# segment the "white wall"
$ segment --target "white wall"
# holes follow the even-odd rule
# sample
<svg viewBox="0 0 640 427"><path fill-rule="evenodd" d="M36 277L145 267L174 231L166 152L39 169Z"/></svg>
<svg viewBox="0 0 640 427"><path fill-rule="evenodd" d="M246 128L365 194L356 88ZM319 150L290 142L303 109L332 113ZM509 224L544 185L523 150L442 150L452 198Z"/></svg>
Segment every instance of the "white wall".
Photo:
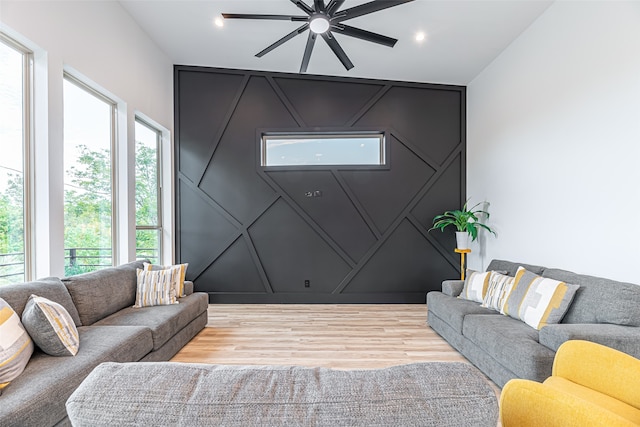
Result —
<svg viewBox="0 0 640 427"><path fill-rule="evenodd" d="M138 112L164 129L169 137L173 132L173 79L172 62L148 37L116 1L11 1L1 0L0 5L0 29L22 42L35 51L37 69L41 78L36 80L35 88L36 106L35 152L36 196L35 204L36 214L36 277L64 274L63 259L63 169L62 84L64 71L69 71L117 100L120 114L119 120L121 140L117 152L118 158L126 160L126 165L118 170L119 216L125 219L119 225L118 235L125 246L119 250L118 263L135 259L134 170L134 117ZM172 153L170 136L166 141L168 153Z"/></svg>
<svg viewBox="0 0 640 427"><path fill-rule="evenodd" d="M490 200L490 224L499 233L497 238L485 236L483 245L475 247L469 262L471 268L484 268L490 259L497 258L556 267L640 284L637 274L640 249L640 2L557 1L477 77L468 86L468 195L474 200Z"/></svg>

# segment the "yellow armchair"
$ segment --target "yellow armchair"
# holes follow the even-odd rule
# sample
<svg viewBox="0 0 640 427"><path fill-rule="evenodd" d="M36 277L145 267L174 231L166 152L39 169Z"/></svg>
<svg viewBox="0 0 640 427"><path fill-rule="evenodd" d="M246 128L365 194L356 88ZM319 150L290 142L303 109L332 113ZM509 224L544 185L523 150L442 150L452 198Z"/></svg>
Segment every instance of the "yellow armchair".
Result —
<svg viewBox="0 0 640 427"><path fill-rule="evenodd" d="M602 345L587 341L571 340L561 345L556 353L551 376L542 383L528 380L516 379L509 381L502 390L500 400L500 416L503 427L543 427L600 426L613 427L640 426L640 360L629 355Z"/></svg>

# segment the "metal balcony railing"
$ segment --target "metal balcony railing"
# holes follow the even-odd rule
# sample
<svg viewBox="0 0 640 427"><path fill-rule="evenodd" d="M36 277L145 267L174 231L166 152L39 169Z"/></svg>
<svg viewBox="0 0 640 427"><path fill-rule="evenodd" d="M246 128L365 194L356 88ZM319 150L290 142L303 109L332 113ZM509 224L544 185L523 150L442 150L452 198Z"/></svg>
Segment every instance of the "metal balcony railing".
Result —
<svg viewBox="0 0 640 427"><path fill-rule="evenodd" d="M77 247L65 249L65 275L72 275L92 271L112 266L112 248L87 248ZM24 253L6 253L0 255L0 285L24 281L25 274L24 267L25 262L24 257ZM136 248L136 259L150 259L154 264L158 262L158 248Z"/></svg>

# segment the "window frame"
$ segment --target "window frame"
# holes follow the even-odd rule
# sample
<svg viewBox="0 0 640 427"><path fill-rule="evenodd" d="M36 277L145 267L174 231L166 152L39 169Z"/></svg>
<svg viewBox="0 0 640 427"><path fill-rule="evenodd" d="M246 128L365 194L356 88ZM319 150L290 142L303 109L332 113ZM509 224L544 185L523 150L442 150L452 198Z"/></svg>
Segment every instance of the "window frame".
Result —
<svg viewBox="0 0 640 427"><path fill-rule="evenodd" d="M33 250L34 246L34 233L32 228L33 220L34 193L33 189L34 175L33 159L34 139L33 124L34 106L33 97L34 75L34 52L21 43L4 33L0 31L0 42L21 54L22 58L22 137L23 197L23 277L25 282L33 279L35 266Z"/></svg>
<svg viewBox="0 0 640 427"><path fill-rule="evenodd" d="M266 171L311 170L390 170L389 132L385 129L376 129L338 128L322 129L314 128L306 129L297 128L293 129L257 129L258 149L258 169ZM291 165L279 165L275 166L266 164L266 140L270 137L275 137L281 139L292 139L311 138L322 139L339 138L360 137L367 138L378 137L380 140L380 164L355 164Z"/></svg>
<svg viewBox="0 0 640 427"><path fill-rule="evenodd" d="M119 250L118 227L119 227L118 214L118 188L117 184L118 168L117 154L118 144L118 102L111 98L73 74L65 70L63 74L63 84L65 80L99 99L109 105L110 109L110 153L109 157L111 164L110 178L111 192L111 266L115 266L119 257ZM63 137L63 150L66 144ZM63 234L64 232L64 217L63 219ZM64 127L64 115L63 117L63 129ZM66 253L66 248L62 247ZM63 173L66 175L66 169ZM98 269L91 271L97 271Z"/></svg>
<svg viewBox="0 0 640 427"><path fill-rule="evenodd" d="M134 117L134 140L137 141L137 135L135 135L135 125L139 123L141 125L152 131L156 136L156 168L157 172L156 181L157 186L156 190L157 198L157 225L138 225L137 218L137 212L134 212L136 237L135 241L136 245L135 251L137 260L137 230L158 230L158 251L157 258L160 264L163 264L164 248L163 235L164 231L163 224L163 172L162 168L163 162L163 154L162 145L163 131L137 115ZM134 146L134 165L137 161L137 153Z"/></svg>

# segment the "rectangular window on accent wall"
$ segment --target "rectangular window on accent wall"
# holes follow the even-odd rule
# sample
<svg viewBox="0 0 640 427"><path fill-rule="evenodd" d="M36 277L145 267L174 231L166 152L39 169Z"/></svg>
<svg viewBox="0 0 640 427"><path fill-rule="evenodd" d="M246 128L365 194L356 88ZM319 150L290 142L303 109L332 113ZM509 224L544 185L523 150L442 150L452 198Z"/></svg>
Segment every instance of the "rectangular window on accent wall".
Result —
<svg viewBox="0 0 640 427"><path fill-rule="evenodd" d="M344 134L318 133L302 133L298 134L266 134L262 135L261 152L261 166L328 166L335 165L370 166L381 166L386 164L384 137L383 133Z"/></svg>
<svg viewBox="0 0 640 427"><path fill-rule="evenodd" d="M2 153L0 157L0 285L25 281L31 279L29 210L29 173L30 125L31 53L16 42L0 34L0 137Z"/></svg>
<svg viewBox="0 0 640 427"><path fill-rule="evenodd" d="M135 128L135 137L136 143L135 147L136 193L135 197L136 215L136 259L148 259L155 263L161 263L162 257L162 229L161 170L160 166L161 162L160 154L161 132L143 121L136 119Z"/></svg>
<svg viewBox="0 0 640 427"><path fill-rule="evenodd" d="M67 276L96 270L114 265L115 256L114 193L114 175L115 119L116 107L114 102L69 75L65 75L63 87L64 115L64 224L65 270Z"/></svg>

